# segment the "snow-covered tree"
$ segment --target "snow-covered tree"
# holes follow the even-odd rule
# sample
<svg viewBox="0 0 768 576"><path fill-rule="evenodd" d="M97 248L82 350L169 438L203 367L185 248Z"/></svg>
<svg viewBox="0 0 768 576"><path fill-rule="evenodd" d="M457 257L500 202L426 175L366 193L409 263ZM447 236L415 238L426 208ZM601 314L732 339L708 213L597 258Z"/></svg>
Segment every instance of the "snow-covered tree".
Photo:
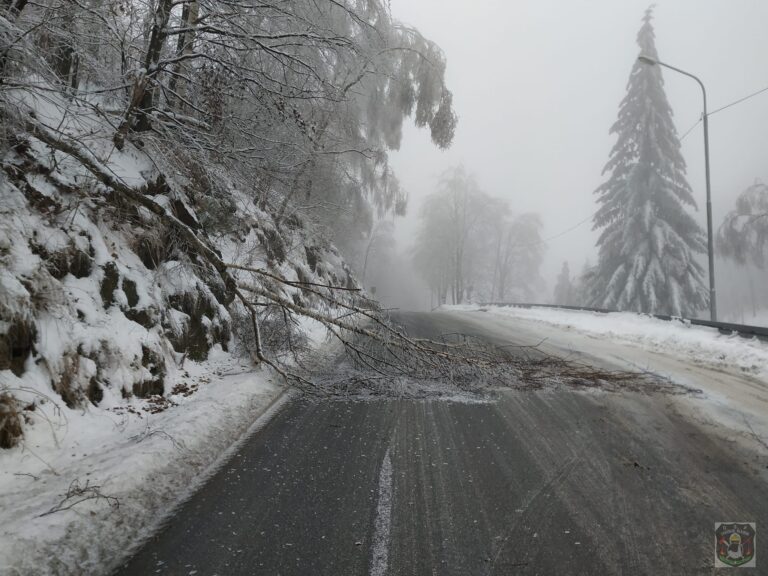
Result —
<svg viewBox="0 0 768 576"><path fill-rule="evenodd" d="M395 20L384 0L291 0L245 0L233 3L210 0L136 0L83 2L0 0L0 80L10 74L14 82L0 82L0 99L10 87L33 85L42 75L70 93L73 115L82 105L107 114L116 129L112 139L118 149L133 141L143 148L172 148L176 164L192 165L202 173L219 164L248 181L263 207L277 215L278 227L288 226L296 214L321 225L350 261L355 261L357 244L364 243L372 224L385 213L403 214L407 199L388 166L387 151L399 148L403 124L410 118L415 125L429 130L433 143L442 149L450 146L457 120L445 81L446 58L440 48L413 28ZM202 196L208 193L217 173L196 176Z"/></svg>
<svg viewBox="0 0 768 576"><path fill-rule="evenodd" d="M426 199L420 213L422 222L413 256L416 264L437 295L438 304L446 303L450 293L450 301L455 304L462 303L466 297L474 264L468 249L473 240L473 231L480 221L481 211L486 196L479 188L473 176L469 174L461 167L455 167L445 172L441 177L438 190Z"/></svg>
<svg viewBox="0 0 768 576"><path fill-rule="evenodd" d="M544 289L545 283L540 274L540 269L546 247L541 235L543 225L540 216L535 213L523 213L507 219L501 236L497 243L496 261L492 294L492 300L503 302L509 301L526 302L536 301Z"/></svg>
<svg viewBox="0 0 768 576"><path fill-rule="evenodd" d="M762 182L758 180L738 197L735 209L728 213L718 231L718 250L725 256L740 264L751 264L760 268L765 268L768 264L768 186Z"/></svg>
<svg viewBox="0 0 768 576"><path fill-rule="evenodd" d="M574 277L573 282L573 292L572 290L573 305L580 306L588 306L592 300L590 292L596 267L587 259L584 263L579 274Z"/></svg>
<svg viewBox="0 0 768 576"><path fill-rule="evenodd" d="M421 223L413 255L416 267L430 286L438 304L463 302L469 299L485 301L530 301L542 290L544 282L539 273L545 247L541 237L542 224L539 215L531 213L514 215L506 202L488 195L479 188L473 177L462 168L453 168L442 176L438 190L426 199L421 210Z"/></svg>
<svg viewBox="0 0 768 576"><path fill-rule="evenodd" d="M12 280L12 291L0 286L0 370L12 364L16 377L26 377L26 367L55 312L58 333L74 335L40 359L38 396L47 399L51 385L69 408L99 403L110 385L116 398L143 397L171 392L162 375L180 357L203 362L213 346L237 344L238 350L286 375L282 362L305 349L299 315L324 324L340 339L364 334L387 345L400 336L386 324L382 311L363 293L344 256L356 256L376 218L404 212L406 198L388 166L387 153L398 147L405 120L428 129L435 146L447 148L457 126L451 95L444 82L446 61L441 49L414 29L394 20L385 0L120 0L38 0L0 0L0 255L0 284ZM88 329L104 325L106 316L117 326L132 321L136 328L113 330L102 340ZM380 338L354 318L361 315L389 334ZM92 300L87 315L77 304L86 292ZM65 280L71 276L84 281L75 294ZM16 414L36 398L9 403Z"/></svg>
<svg viewBox="0 0 768 576"><path fill-rule="evenodd" d="M574 301L575 289L571 279L569 265L567 261L563 263L560 274L558 276L554 290L554 304L566 305L573 305Z"/></svg>
<svg viewBox="0 0 768 576"><path fill-rule="evenodd" d="M600 207L593 220L593 229L602 229L598 242L599 260L590 288L592 305L605 308L689 316L708 305L708 296L704 281L704 271L696 256L706 250L705 234L688 210L697 208L686 178L686 165L680 150L680 143L672 117L673 113L665 95L661 68L636 61L631 72L625 98L621 101L618 119L611 129L617 140L604 171L611 175L596 191ZM641 54L658 60L652 21L652 8L646 11L637 39Z"/></svg>

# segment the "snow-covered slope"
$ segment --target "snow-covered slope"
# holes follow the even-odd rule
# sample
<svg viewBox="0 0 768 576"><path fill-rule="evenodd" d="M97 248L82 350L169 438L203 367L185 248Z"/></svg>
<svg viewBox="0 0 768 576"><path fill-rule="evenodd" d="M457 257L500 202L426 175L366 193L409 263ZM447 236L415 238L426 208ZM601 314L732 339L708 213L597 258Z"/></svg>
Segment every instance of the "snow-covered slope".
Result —
<svg viewBox="0 0 768 576"><path fill-rule="evenodd" d="M228 264L265 271L265 276L233 268L230 276L311 310L324 306L300 283L355 287L355 280L333 246L297 214L280 215L243 181L214 162L196 165L178 159L179 149L148 134L139 146L126 141L120 150L113 145L114 126L95 107L81 106L52 90L4 95L42 126L55 127L55 136L78 146L85 157L170 215L165 219L98 179L80 158L45 144L33 131L19 128L0 160L0 574L99 574L117 553L143 534L190 482L242 433L283 390L274 373L252 360L253 323L216 270L168 220L177 219ZM259 309L264 350L275 361L307 344L300 323L262 299ZM299 285L270 281L269 274Z"/></svg>
<svg viewBox="0 0 768 576"><path fill-rule="evenodd" d="M259 269L285 279L354 287L354 280L334 248L296 215L287 215L279 224L273 212L246 185L214 163L196 167L177 159L174 145L146 137L139 148L128 141L118 150L112 142L114 127L90 107L76 105L51 89L43 95L28 91L17 94L15 105L26 110L41 129L76 149L80 156L46 145L37 130L20 131L0 162L0 433L0 448L13 447L26 427L44 425L52 410L155 410L172 391L187 361L205 362L212 347L243 353L253 337L252 324L220 273L178 229L182 225L219 255L220 262ZM294 286L270 284L269 278L233 269L228 278L247 277L253 286L268 285L270 291L309 309L314 305L312 294ZM159 215L96 176L95 172L106 172L165 214ZM281 351L280 334L273 334L269 307L261 306L265 338L274 359ZM302 344L299 336L291 344Z"/></svg>

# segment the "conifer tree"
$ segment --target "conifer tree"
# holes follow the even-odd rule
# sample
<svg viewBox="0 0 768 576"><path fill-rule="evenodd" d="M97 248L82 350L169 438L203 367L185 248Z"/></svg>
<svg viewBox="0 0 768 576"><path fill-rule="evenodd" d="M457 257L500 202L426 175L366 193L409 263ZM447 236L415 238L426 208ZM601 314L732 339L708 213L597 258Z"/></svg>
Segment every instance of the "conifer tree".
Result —
<svg viewBox="0 0 768 576"><path fill-rule="evenodd" d="M570 306L574 303L574 288L571 279L568 261L564 262L560 273L558 276L554 290L554 304Z"/></svg>
<svg viewBox="0 0 768 576"><path fill-rule="evenodd" d="M625 98L621 101L618 119L611 129L617 140L604 171L610 176L596 191L600 207L593 220L593 229L603 229L598 240L599 262L591 280L590 292L593 306L642 312L689 316L708 305L708 295L704 282L704 271L696 256L706 250L706 235L688 211L697 207L686 177L686 165L680 151L680 142L672 118L672 111L665 95L661 67L636 61L631 72ZM658 61L652 22L653 15L650 7L646 12L637 39L641 54Z"/></svg>

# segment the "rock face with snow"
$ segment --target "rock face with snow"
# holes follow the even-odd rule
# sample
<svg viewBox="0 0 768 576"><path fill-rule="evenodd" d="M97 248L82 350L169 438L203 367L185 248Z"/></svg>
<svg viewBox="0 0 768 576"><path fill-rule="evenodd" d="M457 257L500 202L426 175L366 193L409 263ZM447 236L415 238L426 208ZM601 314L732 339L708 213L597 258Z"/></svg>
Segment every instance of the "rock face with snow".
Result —
<svg viewBox="0 0 768 576"><path fill-rule="evenodd" d="M186 361L205 361L213 346L226 351L249 341L251 328L220 275L168 222L95 180L83 166L29 134L21 134L2 159L0 178L0 396L0 447L13 447L26 425L39 421L37 405L52 401L76 410L88 404L108 409L145 400L154 408L170 390L167 373L180 370ZM159 149L154 156L127 144L122 151L109 149L108 128L90 116L90 147L112 173L138 190L202 238L228 262L266 270L289 280L355 286L355 281L333 247L319 238L298 216L289 217L281 228L228 178L218 182L216 199L199 193L185 181L189 174L167 178L158 166L164 162ZM60 122L70 135L79 136L75 125L67 127L64 102L46 108L45 123ZM273 287L294 301L312 307L312 293ZM272 339L272 351L279 350L282 326L264 334ZM267 324L273 311L262 317Z"/></svg>
<svg viewBox="0 0 768 576"><path fill-rule="evenodd" d="M630 76L627 94L621 104L618 119L611 130L618 138L604 171L610 173L606 182L597 189L599 209L594 218L594 227L602 230L599 239L599 261L590 281L591 305L595 307L684 316L691 316L708 305L703 268L697 258L707 249L704 232L687 210L696 206L685 173L685 162L680 151L680 144L664 90L660 66L636 61ZM652 12L650 8L646 13L637 39L642 55L658 61L652 24Z"/></svg>

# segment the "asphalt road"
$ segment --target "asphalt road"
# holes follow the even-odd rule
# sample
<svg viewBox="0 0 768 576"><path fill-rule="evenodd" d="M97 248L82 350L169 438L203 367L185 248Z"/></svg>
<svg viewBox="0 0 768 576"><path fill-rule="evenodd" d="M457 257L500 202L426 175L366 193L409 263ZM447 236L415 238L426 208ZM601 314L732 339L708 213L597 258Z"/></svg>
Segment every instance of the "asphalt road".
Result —
<svg viewBox="0 0 768 576"><path fill-rule="evenodd" d="M768 462L679 414L666 394L586 392L555 388L535 391L505 390L492 402L387 399L360 401L296 399L258 433L119 571L119 575L391 575L492 575L713 574L715 521L753 521L768 526L768 485L761 470ZM482 336L482 324L447 315L406 315L401 318L414 333L469 331ZM768 566L767 538L757 539L758 566Z"/></svg>

